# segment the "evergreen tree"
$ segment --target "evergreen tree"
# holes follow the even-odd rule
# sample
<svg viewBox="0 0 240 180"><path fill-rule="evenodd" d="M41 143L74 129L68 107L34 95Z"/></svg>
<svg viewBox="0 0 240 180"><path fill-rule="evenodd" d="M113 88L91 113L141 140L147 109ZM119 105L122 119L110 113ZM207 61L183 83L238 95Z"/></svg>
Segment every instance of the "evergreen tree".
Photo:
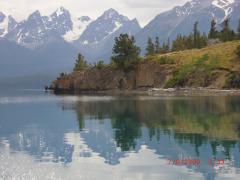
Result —
<svg viewBox="0 0 240 180"><path fill-rule="evenodd" d="M169 48L168 44L164 42L162 45L162 47L160 49L160 53L163 54L168 53L169 52Z"/></svg>
<svg viewBox="0 0 240 180"><path fill-rule="evenodd" d="M200 48L200 42L199 44L200 37L200 33L198 29L198 24L197 20L194 24L193 33L193 44L194 48Z"/></svg>
<svg viewBox="0 0 240 180"><path fill-rule="evenodd" d="M131 64L131 63L136 61L139 59L140 49L140 48L135 45L135 40L133 36L131 37L130 38L128 34L120 34L120 36L115 38L115 43L113 48L113 52L112 61L116 64L118 68L124 69L128 68Z"/></svg>
<svg viewBox="0 0 240 180"><path fill-rule="evenodd" d="M231 29L229 23L230 23L230 19L228 18L224 20L222 24L222 30L220 34L220 39L225 42L227 41L231 41L231 40L235 39L235 32L232 30Z"/></svg>
<svg viewBox="0 0 240 180"><path fill-rule="evenodd" d="M170 52L170 48L171 50L170 45L170 38L168 36L167 48L168 46L168 52Z"/></svg>
<svg viewBox="0 0 240 180"><path fill-rule="evenodd" d="M199 43L199 48L203 48L203 47L207 46L208 37L207 36L204 32L203 35L200 36Z"/></svg>
<svg viewBox="0 0 240 180"><path fill-rule="evenodd" d="M237 39L240 39L240 20L239 18L239 22L237 30Z"/></svg>
<svg viewBox="0 0 240 180"><path fill-rule="evenodd" d="M180 34L179 34L176 39L172 42L172 51L181 51L187 49L185 41L186 41L186 37L185 37Z"/></svg>
<svg viewBox="0 0 240 180"><path fill-rule="evenodd" d="M155 47L154 43L153 43L151 38L148 38L148 40L146 50L146 55L154 55L155 53Z"/></svg>
<svg viewBox="0 0 240 180"><path fill-rule="evenodd" d="M194 47L193 42L193 35L194 34L190 33L186 40L186 48L188 49L192 49Z"/></svg>
<svg viewBox="0 0 240 180"><path fill-rule="evenodd" d="M155 52L157 55L160 51L160 46L159 37L156 37L155 42Z"/></svg>
<svg viewBox="0 0 240 180"><path fill-rule="evenodd" d="M218 31L216 29L216 23L214 19L211 21L211 28L209 32L208 37L210 39L216 39L218 36Z"/></svg>
<svg viewBox="0 0 240 180"><path fill-rule="evenodd" d="M95 68L96 66L99 70L100 69L104 68L105 64L103 60L100 60L96 63Z"/></svg>
<svg viewBox="0 0 240 180"><path fill-rule="evenodd" d="M84 56L80 53L79 53L75 63L74 70L74 71L78 71L83 69L87 67L88 65L87 66L87 61L85 61Z"/></svg>

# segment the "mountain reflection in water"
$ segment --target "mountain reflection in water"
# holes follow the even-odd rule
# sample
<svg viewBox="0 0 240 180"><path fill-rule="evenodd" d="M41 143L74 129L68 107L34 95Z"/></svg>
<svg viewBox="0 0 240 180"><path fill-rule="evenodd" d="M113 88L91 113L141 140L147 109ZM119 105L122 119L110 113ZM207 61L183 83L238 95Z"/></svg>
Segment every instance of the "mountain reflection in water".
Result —
<svg viewBox="0 0 240 180"><path fill-rule="evenodd" d="M163 172L157 164L149 166L150 179L157 179L158 175L166 179L170 179L171 174L165 169L173 169L179 166L168 164L168 160L187 159L199 159L201 162L199 166L192 166L188 164L183 165L179 168L186 167L190 173L196 177L207 179L217 179L225 176L238 179L240 174L240 142L240 97L169 97L127 96L112 97L106 96L101 97L89 96L80 96L75 100L60 96L51 101L42 102L35 104L31 103L15 104L0 104L0 112L1 116L0 123L0 150L2 157L0 160L5 160L6 153L10 157L20 152L35 158L36 163L49 163L62 164L65 166L72 166L70 164L90 161L94 156L97 163L97 157L103 159L106 165L110 167L121 166L129 158L136 156L137 160L145 157L142 163L147 166L147 159L161 160L161 168L165 168ZM210 159L217 160L224 160L224 165L213 165L208 164ZM137 158L142 153L150 153L146 157L143 155ZM184 179L193 179L189 176L183 176ZM135 168L126 172L133 171L137 171ZM0 165L0 170L5 168ZM182 177L175 174L177 178Z"/></svg>

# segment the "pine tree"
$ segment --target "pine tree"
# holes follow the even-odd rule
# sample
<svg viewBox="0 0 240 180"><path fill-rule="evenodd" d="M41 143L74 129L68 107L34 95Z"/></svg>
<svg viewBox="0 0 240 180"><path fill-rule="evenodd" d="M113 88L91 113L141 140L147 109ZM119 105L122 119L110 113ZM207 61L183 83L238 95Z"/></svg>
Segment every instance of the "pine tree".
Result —
<svg viewBox="0 0 240 180"><path fill-rule="evenodd" d="M203 35L200 36L199 44L199 48L203 48L203 47L207 46L208 37L207 36L204 32Z"/></svg>
<svg viewBox="0 0 240 180"><path fill-rule="evenodd" d="M200 33L198 29L198 24L197 20L194 24L193 33L193 42L194 48L200 48L200 42L199 44L200 37Z"/></svg>
<svg viewBox="0 0 240 180"><path fill-rule="evenodd" d="M192 49L194 47L193 42L193 35L191 32L187 38L186 43L186 48L188 49Z"/></svg>
<svg viewBox="0 0 240 180"><path fill-rule="evenodd" d="M153 43L151 38L148 38L148 40L146 50L146 55L154 55L155 53L155 47L154 43Z"/></svg>
<svg viewBox="0 0 240 180"><path fill-rule="evenodd" d="M85 61L84 56L80 53L79 53L75 63L74 70L74 71L78 71L83 69L87 67L88 65L87 66L87 61Z"/></svg>
<svg viewBox="0 0 240 180"><path fill-rule="evenodd" d="M210 39L216 39L218 36L218 31L216 29L216 23L214 19L211 21L211 28L209 32L208 37Z"/></svg>
<svg viewBox="0 0 240 180"><path fill-rule="evenodd" d="M176 39L172 42L172 51L181 51L187 49L186 44L185 40L186 42L186 37L185 37L180 34L179 34Z"/></svg>
<svg viewBox="0 0 240 180"><path fill-rule="evenodd" d="M168 46L168 52L170 52L170 48L171 50L170 45L170 38L168 36L167 48Z"/></svg>
<svg viewBox="0 0 240 180"><path fill-rule="evenodd" d="M239 18L239 22L237 30L237 39L240 39L240 20Z"/></svg>
<svg viewBox="0 0 240 180"><path fill-rule="evenodd" d="M155 42L155 52L157 55L160 51L160 46L159 37L156 37Z"/></svg>
<svg viewBox="0 0 240 180"><path fill-rule="evenodd" d="M220 34L220 39L225 42L227 41L231 41L231 40L235 39L235 32L232 30L231 29L229 23L230 25L230 19L228 18L224 20L222 24L222 30Z"/></svg>
<svg viewBox="0 0 240 180"><path fill-rule="evenodd" d="M119 68L124 70L131 66L131 64L139 59L140 49L140 48L135 45L135 40L133 36L131 37L130 38L128 34L120 34L120 36L115 38L115 43L113 49L113 53L112 60L117 66Z"/></svg>
<svg viewBox="0 0 240 180"><path fill-rule="evenodd" d="M162 45L162 47L160 49L160 53L163 54L170 52L169 51L169 47L168 43L165 43L165 41Z"/></svg>

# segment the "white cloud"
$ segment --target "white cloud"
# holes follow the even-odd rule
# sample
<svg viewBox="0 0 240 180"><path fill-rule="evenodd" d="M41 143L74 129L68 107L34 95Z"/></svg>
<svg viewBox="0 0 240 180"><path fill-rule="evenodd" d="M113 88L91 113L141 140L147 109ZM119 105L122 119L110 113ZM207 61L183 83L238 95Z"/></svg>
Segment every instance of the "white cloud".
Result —
<svg viewBox="0 0 240 180"><path fill-rule="evenodd" d="M110 0L66 0L43 0L39 1L33 0L0 0L0 11L4 12L4 13L13 15L17 20L21 20L25 18L32 12L36 10L40 10L43 15L47 15L55 11L58 7L62 6L71 11L73 14L78 16L87 15L93 18L97 17L107 9L112 8L116 9L121 13L131 18L137 18L143 26L144 25L161 12L169 9L177 5L181 5L188 0L167 0L169 1L161 0Z"/></svg>

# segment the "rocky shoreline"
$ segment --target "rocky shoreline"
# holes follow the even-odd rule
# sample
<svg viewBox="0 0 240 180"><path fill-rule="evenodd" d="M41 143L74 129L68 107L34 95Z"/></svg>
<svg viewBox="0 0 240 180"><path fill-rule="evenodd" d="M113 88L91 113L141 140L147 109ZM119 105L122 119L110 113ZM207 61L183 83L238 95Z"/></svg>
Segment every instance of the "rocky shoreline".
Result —
<svg viewBox="0 0 240 180"><path fill-rule="evenodd" d="M113 63L114 64L99 64L102 66L92 65L87 65L85 61L81 62L86 65L78 69L74 69L74 71L69 74L61 73L59 77L51 84L50 89L57 93L72 93L76 94L87 93L124 93L128 92L133 93L139 93L166 94L190 94L194 95L203 94L239 94L240 88L240 57L236 53L236 48L240 46L240 41L222 43L200 49L194 49L176 52L172 52L167 54L150 56L143 57L132 62L128 68L122 68Z"/></svg>
<svg viewBox="0 0 240 180"><path fill-rule="evenodd" d="M126 71L115 69L111 67L104 67L103 69L99 69L95 67L85 69L81 71L73 72L70 74L59 77L51 83L50 89L57 93L78 94L85 93L89 94L102 93L129 93L127 92L136 93L142 93L163 94L167 93L168 95L175 94L191 94L195 95L200 94L238 94L240 90L235 90L231 88L226 89L225 86L226 82L230 76L231 72L224 69L220 70L221 69L214 70L211 72L211 76L207 76L199 74L193 76L189 76L184 87L178 87L170 88L166 87L167 82L171 79L176 69L176 65L168 65L170 64L162 65L155 61L151 61L149 62L142 62L137 64L132 70Z"/></svg>
<svg viewBox="0 0 240 180"><path fill-rule="evenodd" d="M144 62L138 63L135 67L130 70L126 71L120 70L109 66L101 69L95 68L97 67L88 68L66 75L59 77L51 84L50 88L56 92L65 92L78 93L85 92L118 91L147 90L151 88L160 88L164 87L166 83L169 79L175 68L175 65L163 65L154 61L149 62Z"/></svg>

